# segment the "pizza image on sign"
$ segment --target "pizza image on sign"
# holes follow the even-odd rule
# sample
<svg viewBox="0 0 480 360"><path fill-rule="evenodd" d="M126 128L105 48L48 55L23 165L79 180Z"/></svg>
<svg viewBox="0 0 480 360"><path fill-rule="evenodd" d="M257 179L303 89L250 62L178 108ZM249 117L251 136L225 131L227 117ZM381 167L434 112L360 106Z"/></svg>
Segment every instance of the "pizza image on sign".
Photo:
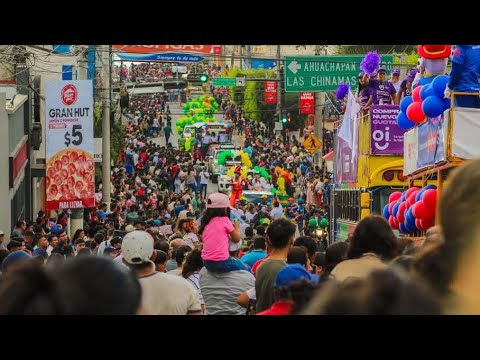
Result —
<svg viewBox="0 0 480 360"><path fill-rule="evenodd" d="M80 149L65 149L49 159L46 165L46 186L47 200L50 204L50 208L61 208L63 209L70 208L94 207L94 175L93 177L94 162L93 157L88 153Z"/></svg>

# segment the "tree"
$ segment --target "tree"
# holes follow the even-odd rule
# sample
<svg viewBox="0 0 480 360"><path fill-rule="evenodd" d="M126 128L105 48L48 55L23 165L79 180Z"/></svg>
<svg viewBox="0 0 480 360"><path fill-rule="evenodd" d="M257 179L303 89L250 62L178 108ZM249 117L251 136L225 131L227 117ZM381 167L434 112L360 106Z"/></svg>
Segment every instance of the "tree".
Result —
<svg viewBox="0 0 480 360"><path fill-rule="evenodd" d="M370 51L376 50L379 54L396 53L410 53L415 50L415 45L338 45L336 49L336 54L357 54L362 55L366 54Z"/></svg>

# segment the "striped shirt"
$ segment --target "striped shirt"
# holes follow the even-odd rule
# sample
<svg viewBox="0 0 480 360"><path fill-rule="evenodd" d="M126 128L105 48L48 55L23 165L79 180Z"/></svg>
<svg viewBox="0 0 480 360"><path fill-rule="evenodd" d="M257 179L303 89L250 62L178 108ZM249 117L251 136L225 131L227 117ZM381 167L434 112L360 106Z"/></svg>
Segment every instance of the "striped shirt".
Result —
<svg viewBox="0 0 480 360"><path fill-rule="evenodd" d="M187 281L193 285L193 286L197 291L199 296L200 304L203 305L205 304L203 298L200 287L200 278L199 271L195 271L194 273L187 278L186 279Z"/></svg>

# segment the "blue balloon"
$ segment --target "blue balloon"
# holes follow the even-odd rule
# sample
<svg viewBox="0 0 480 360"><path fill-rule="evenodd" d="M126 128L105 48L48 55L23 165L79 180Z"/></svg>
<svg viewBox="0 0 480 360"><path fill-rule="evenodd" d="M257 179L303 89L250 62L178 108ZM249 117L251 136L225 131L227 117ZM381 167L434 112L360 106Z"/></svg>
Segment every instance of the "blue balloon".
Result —
<svg viewBox="0 0 480 360"><path fill-rule="evenodd" d="M415 223L415 220L411 221L410 219L407 223L407 220L404 224L409 233L413 233L418 232L418 228L417 230Z"/></svg>
<svg viewBox="0 0 480 360"><path fill-rule="evenodd" d="M451 102L450 98L445 98L447 99L443 99L443 105L444 111L450 108Z"/></svg>
<svg viewBox="0 0 480 360"><path fill-rule="evenodd" d="M401 112L406 113L408 107L412 102L413 104L413 100L412 96L405 96L400 102L400 108Z"/></svg>
<svg viewBox="0 0 480 360"><path fill-rule="evenodd" d="M423 198L423 194L425 190L426 189L423 189L419 191L416 196L415 199L416 202L421 200Z"/></svg>
<svg viewBox="0 0 480 360"><path fill-rule="evenodd" d="M444 105L442 99L436 96L428 96L422 103L422 109L425 114L430 118L434 118L439 116L443 113L444 109Z"/></svg>
<svg viewBox="0 0 480 360"><path fill-rule="evenodd" d="M399 223L399 228L400 232L404 234L408 234L409 233L407 228L406 227L403 223Z"/></svg>
<svg viewBox="0 0 480 360"><path fill-rule="evenodd" d="M397 215L398 209L400 205L400 203L395 203L392 209L392 214L395 218Z"/></svg>
<svg viewBox="0 0 480 360"><path fill-rule="evenodd" d="M441 75L434 78L431 84L431 86L435 95L440 98L444 98L444 92L450 78L445 75Z"/></svg>
<svg viewBox="0 0 480 360"><path fill-rule="evenodd" d="M410 223L415 222L415 216L414 218L412 207L410 207L405 213L405 219L404 223Z"/></svg>
<svg viewBox="0 0 480 360"><path fill-rule="evenodd" d="M423 189L423 191L425 191L429 189L436 189L438 188L434 185L428 184L430 185L425 186Z"/></svg>
<svg viewBox="0 0 480 360"><path fill-rule="evenodd" d="M403 193L402 191L402 195L400 199L400 202L402 202L406 200L406 194L407 190L406 189Z"/></svg>
<svg viewBox="0 0 480 360"><path fill-rule="evenodd" d="M386 204L383 210L383 216L388 220L390 216L389 210L388 207L389 209L389 204Z"/></svg>
<svg viewBox="0 0 480 360"><path fill-rule="evenodd" d="M400 128L404 130L408 130L414 127L415 125L415 123L409 120L405 113L404 112L400 112L397 116L397 123Z"/></svg>
<svg viewBox="0 0 480 360"><path fill-rule="evenodd" d="M434 95L433 88L432 90L431 84L427 84L422 87L420 91L420 98L423 100L425 100L427 97L432 96Z"/></svg>

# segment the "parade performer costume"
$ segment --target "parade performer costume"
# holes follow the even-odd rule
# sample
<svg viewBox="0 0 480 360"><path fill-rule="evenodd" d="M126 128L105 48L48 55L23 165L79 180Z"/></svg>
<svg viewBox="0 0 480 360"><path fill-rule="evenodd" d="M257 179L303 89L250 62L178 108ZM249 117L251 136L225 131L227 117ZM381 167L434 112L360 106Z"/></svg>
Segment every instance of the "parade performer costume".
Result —
<svg viewBox="0 0 480 360"><path fill-rule="evenodd" d="M419 45L417 49L420 59L419 64L420 66L420 70L417 74L413 83L413 87L420 85L425 85L431 83L436 76L445 74L449 58L451 54L451 45Z"/></svg>
<svg viewBox="0 0 480 360"><path fill-rule="evenodd" d="M241 176L241 172L242 170L240 166L235 167L235 173L234 177L231 181L231 189L232 189L230 197L230 203L232 207L235 205L235 200L240 200L242 196L243 187L244 185L244 181Z"/></svg>

